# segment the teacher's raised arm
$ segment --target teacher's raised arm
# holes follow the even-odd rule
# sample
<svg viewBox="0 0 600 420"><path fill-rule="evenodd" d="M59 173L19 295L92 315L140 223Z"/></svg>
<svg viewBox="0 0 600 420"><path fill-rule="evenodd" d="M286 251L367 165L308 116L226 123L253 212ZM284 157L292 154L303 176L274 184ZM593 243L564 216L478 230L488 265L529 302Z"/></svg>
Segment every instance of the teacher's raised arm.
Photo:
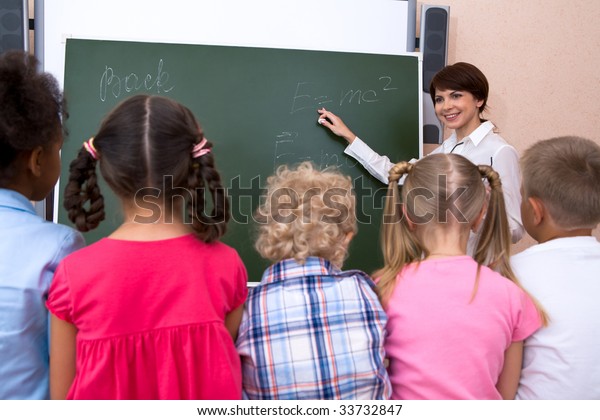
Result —
<svg viewBox="0 0 600 420"><path fill-rule="evenodd" d="M354 133L347 127L340 117L331 112L326 110L325 107L317 110L319 114L318 123L326 127L334 134L345 139L349 143L347 144L352 144L356 137Z"/></svg>

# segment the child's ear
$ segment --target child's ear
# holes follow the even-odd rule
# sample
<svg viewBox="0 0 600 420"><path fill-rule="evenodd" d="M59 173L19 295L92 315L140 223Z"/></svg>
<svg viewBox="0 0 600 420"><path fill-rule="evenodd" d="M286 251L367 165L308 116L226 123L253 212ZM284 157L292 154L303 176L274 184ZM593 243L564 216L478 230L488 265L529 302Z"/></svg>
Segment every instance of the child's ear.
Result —
<svg viewBox="0 0 600 420"><path fill-rule="evenodd" d="M487 212L488 206L488 201L486 200L475 220L471 227L471 230L476 233L479 230Z"/></svg>
<svg viewBox="0 0 600 420"><path fill-rule="evenodd" d="M546 214L546 210L543 202L539 198L535 197L530 197L526 199L531 208L532 212L532 221L535 226L539 225L544 219Z"/></svg>
<svg viewBox="0 0 600 420"><path fill-rule="evenodd" d="M343 243L344 241L344 246L348 247L351 241L354 236L354 233L352 232L348 232L345 237Z"/></svg>
<svg viewBox="0 0 600 420"><path fill-rule="evenodd" d="M416 225L410 218L407 210L405 204L402 204L401 207L403 215L404 219L405 218L409 231L414 232Z"/></svg>
<svg viewBox="0 0 600 420"><path fill-rule="evenodd" d="M32 150L27 163L27 166L30 172L36 177L40 177L42 174L42 164L44 151L41 146L37 146L36 148Z"/></svg>

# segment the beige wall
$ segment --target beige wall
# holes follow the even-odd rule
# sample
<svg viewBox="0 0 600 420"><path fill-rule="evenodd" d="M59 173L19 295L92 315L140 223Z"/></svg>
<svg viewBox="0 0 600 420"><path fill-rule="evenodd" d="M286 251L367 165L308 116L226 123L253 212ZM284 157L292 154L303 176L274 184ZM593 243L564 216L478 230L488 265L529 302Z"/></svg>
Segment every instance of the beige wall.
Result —
<svg viewBox="0 0 600 420"><path fill-rule="evenodd" d="M589 138L600 144L600 1L590 0L432 0L418 3L418 14L422 3L450 6L449 43L448 64L460 61L470 62L482 70L490 82L490 91L488 118L497 125L502 136L521 152L535 141L561 135L577 135ZM513 247L515 252L530 246L535 241L528 237ZM600 239L600 230L596 229L596 236Z"/></svg>

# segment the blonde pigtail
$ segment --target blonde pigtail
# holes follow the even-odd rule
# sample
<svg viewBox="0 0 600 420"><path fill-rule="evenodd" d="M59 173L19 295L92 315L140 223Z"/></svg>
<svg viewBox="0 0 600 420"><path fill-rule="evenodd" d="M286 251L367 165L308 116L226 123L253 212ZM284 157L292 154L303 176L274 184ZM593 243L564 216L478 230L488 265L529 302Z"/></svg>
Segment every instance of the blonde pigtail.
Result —
<svg viewBox="0 0 600 420"><path fill-rule="evenodd" d="M523 288L513 271L510 262L510 255L511 239L502 186L499 175L490 165L478 165L479 172L488 182L490 187L488 205L474 258L479 264L488 266L516 284L531 298L535 305L543 325L545 326L549 323L547 314L539 302Z"/></svg>
<svg viewBox="0 0 600 420"><path fill-rule="evenodd" d="M413 261L420 259L423 252L423 248L410 230L404 213L398 181L403 176L411 172L413 165L407 162L400 162L390 170L388 192L385 203L381 241L384 263L384 267L374 273L374 277L379 279L377 286L377 291L380 301L385 305L396 283L396 277L405 265Z"/></svg>
<svg viewBox="0 0 600 420"><path fill-rule="evenodd" d="M474 258L480 264L487 265L509 279L514 280L515 276L509 264L511 240L508 218L506 212L502 186L499 175L490 165L478 165L478 169L482 177L487 180L489 187L489 195L488 204Z"/></svg>

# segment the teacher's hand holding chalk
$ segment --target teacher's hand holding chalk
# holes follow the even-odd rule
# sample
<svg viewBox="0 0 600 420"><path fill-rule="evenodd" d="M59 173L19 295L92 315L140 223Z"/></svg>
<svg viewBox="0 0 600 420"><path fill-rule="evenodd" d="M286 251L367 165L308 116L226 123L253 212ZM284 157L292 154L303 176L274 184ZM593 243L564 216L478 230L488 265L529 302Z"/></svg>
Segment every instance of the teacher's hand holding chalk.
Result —
<svg viewBox="0 0 600 420"><path fill-rule="evenodd" d="M326 127L334 134L343 138L351 145L356 137L354 133L349 129L339 117L331 112L326 110L325 107L317 110L319 114L318 123Z"/></svg>

